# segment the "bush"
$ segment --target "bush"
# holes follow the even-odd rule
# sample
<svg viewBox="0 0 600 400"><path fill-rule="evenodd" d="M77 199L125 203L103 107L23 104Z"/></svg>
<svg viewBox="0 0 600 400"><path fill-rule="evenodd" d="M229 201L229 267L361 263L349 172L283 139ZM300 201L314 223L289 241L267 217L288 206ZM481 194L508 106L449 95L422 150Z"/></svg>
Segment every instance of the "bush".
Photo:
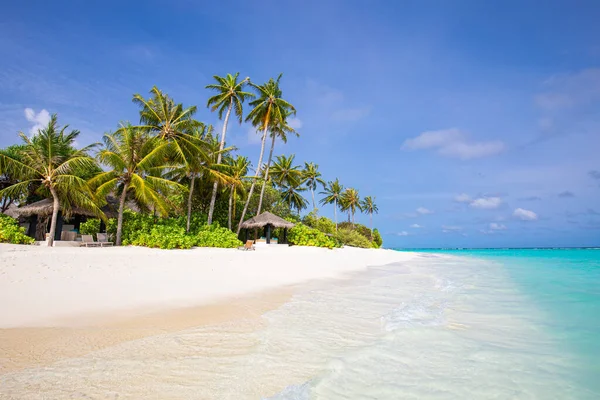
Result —
<svg viewBox="0 0 600 400"><path fill-rule="evenodd" d="M97 240L97 235L100 231L100 220L98 219L88 219L88 220L80 224L80 228L79 230L81 234L89 235L93 235L95 240Z"/></svg>
<svg viewBox="0 0 600 400"><path fill-rule="evenodd" d="M331 234L335 234L335 223L328 218L324 217L318 217L316 210L311 212L304 217L302 221L306 226L317 229L324 233Z"/></svg>
<svg viewBox="0 0 600 400"><path fill-rule="evenodd" d="M0 243L23 244L32 244L36 241L25 234L25 229L18 226L18 221L13 218L9 216L4 214L0 214Z"/></svg>
<svg viewBox="0 0 600 400"><path fill-rule="evenodd" d="M380 232L376 229L374 229L373 232L373 240L374 242L377 246L377 248L381 248L383 241Z"/></svg>
<svg viewBox="0 0 600 400"><path fill-rule="evenodd" d="M148 231L139 232L134 239L129 244L138 246L142 246L154 248L169 249L188 249L194 246L196 242L195 238L191 235L186 234L185 228L175 226L163 225L155 225Z"/></svg>
<svg viewBox="0 0 600 400"><path fill-rule="evenodd" d="M216 225L217 224L209 226L205 225L195 236L196 242L196 246L203 247L233 248L234 248L244 245L238 238L236 234L227 228Z"/></svg>
<svg viewBox="0 0 600 400"><path fill-rule="evenodd" d="M317 229L312 228L300 223L289 230L288 236L288 240L290 244L305 246L323 247L331 249L336 247L336 241L331 237L327 236L322 232Z"/></svg>
<svg viewBox="0 0 600 400"><path fill-rule="evenodd" d="M339 229L336 235L336 239L341 243L345 245L356 247L365 248L372 248L374 243L359 233L359 232L343 228L345 229Z"/></svg>

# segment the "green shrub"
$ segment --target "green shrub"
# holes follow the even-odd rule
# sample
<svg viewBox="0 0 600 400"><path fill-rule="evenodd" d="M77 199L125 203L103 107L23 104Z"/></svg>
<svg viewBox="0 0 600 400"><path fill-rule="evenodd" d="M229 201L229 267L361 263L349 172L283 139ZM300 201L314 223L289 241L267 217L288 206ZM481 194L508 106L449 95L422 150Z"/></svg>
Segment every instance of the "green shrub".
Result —
<svg viewBox="0 0 600 400"><path fill-rule="evenodd" d="M291 244L303 246L309 246L331 248L336 247L336 241L331 237L327 236L322 232L317 229L312 228L298 222L293 228L289 230L288 237L288 242Z"/></svg>
<svg viewBox="0 0 600 400"><path fill-rule="evenodd" d="M0 214L0 243L25 244L32 244L36 241L25 234L25 229L18 226L18 221L11 217L4 214Z"/></svg>
<svg viewBox="0 0 600 400"><path fill-rule="evenodd" d="M340 242L345 245L356 247L365 248L373 248L373 243L368 239L355 230L345 229L339 229L336 235L336 239Z"/></svg>
<svg viewBox="0 0 600 400"><path fill-rule="evenodd" d="M98 219L88 219L88 220L80 224L80 226L79 230L81 234L89 235L93 235L95 240L97 240L97 235L100 231L100 220Z"/></svg>
<svg viewBox="0 0 600 400"><path fill-rule="evenodd" d="M196 241L194 237L185 233L185 228L175 226L163 225L155 225L148 231L139 232L134 239L129 244L137 246L166 249L188 249L194 246Z"/></svg>
<svg viewBox="0 0 600 400"><path fill-rule="evenodd" d="M302 221L306 226L317 229L324 233L331 234L335 234L335 223L328 218L324 217L318 217L316 210L311 212L304 217Z"/></svg>
<svg viewBox="0 0 600 400"><path fill-rule="evenodd" d="M374 229L373 232L373 240L377 247L377 248L381 248L383 241L382 237L380 233L377 229Z"/></svg>
<svg viewBox="0 0 600 400"><path fill-rule="evenodd" d="M236 234L230 230L224 227L219 227L217 223L210 226L205 225L195 236L196 242L196 246L201 247L235 248L244 244L238 239Z"/></svg>

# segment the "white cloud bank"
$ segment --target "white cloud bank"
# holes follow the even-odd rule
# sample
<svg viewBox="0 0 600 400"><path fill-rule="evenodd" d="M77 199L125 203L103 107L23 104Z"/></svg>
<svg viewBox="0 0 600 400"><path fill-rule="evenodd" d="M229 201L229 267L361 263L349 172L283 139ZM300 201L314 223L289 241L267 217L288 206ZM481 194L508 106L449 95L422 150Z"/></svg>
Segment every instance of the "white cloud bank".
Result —
<svg viewBox="0 0 600 400"><path fill-rule="evenodd" d="M433 214L435 212L433 211L423 207L420 207L416 209L416 211L417 213L423 215Z"/></svg>
<svg viewBox="0 0 600 400"><path fill-rule="evenodd" d="M515 217L524 221L533 221L538 219L538 215L534 212L529 210L518 208L514 210L513 215Z"/></svg>
<svg viewBox="0 0 600 400"><path fill-rule="evenodd" d="M416 224L413 224L409 227L417 229L422 228L424 227L420 225L415 223Z"/></svg>
<svg viewBox="0 0 600 400"><path fill-rule="evenodd" d="M424 132L414 138L408 139L403 143L402 149L409 150L436 149L439 154L444 156L462 159L464 160L491 156L502 152L505 148L504 142L499 141L473 142L468 140L468 136L462 130L455 128Z"/></svg>
<svg viewBox="0 0 600 400"><path fill-rule="evenodd" d="M474 208L485 209L496 209L502 204L502 200L498 197L482 197L484 198L480 198L473 200L470 204L470 206Z"/></svg>
<svg viewBox="0 0 600 400"><path fill-rule="evenodd" d="M490 223L489 225L489 229L495 231L502 230L506 230L507 228L504 224L494 223Z"/></svg>
<svg viewBox="0 0 600 400"><path fill-rule="evenodd" d="M34 110L30 108L25 108L24 113L26 120L34 124L30 129L29 132L32 135L36 134L38 130L39 130L47 126L51 118L50 113L46 109L42 109L37 115Z"/></svg>
<svg viewBox="0 0 600 400"><path fill-rule="evenodd" d="M395 235L400 236L409 236L409 233L406 231L402 231L400 232L399 232Z"/></svg>
<svg viewBox="0 0 600 400"><path fill-rule="evenodd" d="M470 203L472 200L470 196L467 194L463 193L458 195L453 199L457 202L462 203Z"/></svg>

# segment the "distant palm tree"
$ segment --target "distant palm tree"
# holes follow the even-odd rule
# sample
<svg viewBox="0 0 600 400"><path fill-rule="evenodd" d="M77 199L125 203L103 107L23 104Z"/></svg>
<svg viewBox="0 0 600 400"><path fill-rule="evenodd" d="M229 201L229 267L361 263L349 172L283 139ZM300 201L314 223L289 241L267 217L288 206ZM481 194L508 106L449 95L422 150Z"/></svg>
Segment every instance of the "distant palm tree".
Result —
<svg viewBox="0 0 600 400"><path fill-rule="evenodd" d="M284 121L289 114L295 114L296 110L293 106L282 98L282 92L279 87L279 82L282 76L281 73L276 80L271 79L263 85L257 85L250 82L250 84L256 91L259 98L249 103L253 108L246 118L246 121L251 121L255 129L263 131L261 143L261 149L257 165L260 167L256 169L255 179L252 182L248 196L238 226L237 233L239 234L243 220L247 211L249 203L253 194L256 182L260 175L260 171L265 147L265 142L268 129L272 126L271 121Z"/></svg>
<svg viewBox="0 0 600 400"><path fill-rule="evenodd" d="M361 210L366 213L369 214L370 220L370 230L371 240L373 240L373 227L372 218L374 213L378 213L378 208L376 204L374 203L374 199L370 196L366 196L363 200L361 204Z"/></svg>
<svg viewBox="0 0 600 400"><path fill-rule="evenodd" d="M229 165L229 175L231 182L229 185L230 194L229 198L228 219L228 228L232 231L232 219L235 218L235 204L237 195L245 193L243 182L246 177L250 163L247 157L243 156L237 156L235 159L230 157L226 159L226 164Z"/></svg>
<svg viewBox="0 0 600 400"><path fill-rule="evenodd" d="M88 153L95 145L88 146L78 150L73 147L80 132L76 130L66 132L68 125L60 128L57 123L57 115L53 114L47 126L39 130L31 138L21 132L19 134L23 142L22 147L17 150L18 154L12 156L5 152L0 152L0 174L7 174L12 176L17 182L0 191L0 197L8 196L15 197L26 194L31 184L38 184L43 194L52 198L53 202L53 209L48 242L48 246L53 246L59 210L64 211L75 205L88 210L100 217L105 217L95 201L93 194L87 183L82 177L90 171L97 168L96 162Z"/></svg>
<svg viewBox="0 0 600 400"><path fill-rule="evenodd" d="M272 139L271 146L267 163L263 170L264 172L263 181L257 210L256 215L260 214L262 208L262 204L266 185L269 179L269 171L272 159L276 138L280 138L284 143L287 143L287 134L294 134L297 138L299 135L294 129L287 124L287 121L283 120L284 121L274 121L270 129L270 135Z"/></svg>
<svg viewBox="0 0 600 400"><path fill-rule="evenodd" d="M301 211L307 207L308 203L304 197L299 193L308 189L304 187L300 186L299 182L291 182L291 185L285 185L281 187L282 201L290 207L290 209L296 209L299 216Z"/></svg>
<svg viewBox="0 0 600 400"><path fill-rule="evenodd" d="M301 183L302 173L300 166L294 165L295 154L288 157L284 156L286 155L276 156L276 161L270 169L271 179L277 186L281 187L285 186L290 187L298 187Z"/></svg>
<svg viewBox="0 0 600 400"><path fill-rule="evenodd" d="M324 205L327 204L334 204L334 215L336 226L336 232L338 227L337 212L338 204L343 190L343 186L339 183L339 179L335 178L337 180L328 182L324 189L324 191L319 193L326 196L319 202Z"/></svg>
<svg viewBox="0 0 600 400"><path fill-rule="evenodd" d="M314 163L306 163L302 172L302 177L303 181L311 191L313 210L316 210L316 206L315 201L314 192L319 184L323 187L325 186L325 182L321 178L322 174L318 170L318 165Z"/></svg>
<svg viewBox="0 0 600 400"><path fill-rule="evenodd" d="M341 206L343 211L348 211L350 220L350 214L352 218L351 221L354 227L355 221L355 214L357 209L360 210L362 209L361 201L357 190L353 188L347 188L342 194L340 201Z"/></svg>
<svg viewBox="0 0 600 400"><path fill-rule="evenodd" d="M224 147L229 118L233 109L240 124L242 123L243 113L243 102L249 98L254 97L254 94L243 91L244 87L249 81L248 77L238 83L239 72L234 75L228 74L224 77L216 76L212 76L218 83L207 85L206 88L217 92L217 94L210 98L207 103L207 107L210 107L213 112L217 110L219 118L221 120L226 109L226 112L221 135L219 152L215 163L220 164ZM213 216L219 182L215 180L213 187L208 215L208 225L212 223Z"/></svg>
<svg viewBox="0 0 600 400"><path fill-rule="evenodd" d="M168 215L170 203L165 194L175 189L186 190L184 186L159 176L152 176L153 170L162 165L169 152L168 143L155 136L151 136L144 130L129 124L121 126L116 132L103 135L104 147L98 154L98 159L111 169L92 178L89 182L96 190L96 194L102 198L111 193L120 192L119 211L117 221L116 244L120 246L122 237L123 213L128 192L132 190L137 201L147 207L151 207L159 214L164 216Z"/></svg>

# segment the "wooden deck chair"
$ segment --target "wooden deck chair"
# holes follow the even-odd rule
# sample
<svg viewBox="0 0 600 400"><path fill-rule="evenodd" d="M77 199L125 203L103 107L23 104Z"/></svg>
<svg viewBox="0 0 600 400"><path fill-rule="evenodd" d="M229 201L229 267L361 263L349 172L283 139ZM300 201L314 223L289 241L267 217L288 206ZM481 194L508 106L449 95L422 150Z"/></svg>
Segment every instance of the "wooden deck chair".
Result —
<svg viewBox="0 0 600 400"><path fill-rule="evenodd" d="M246 251L251 250L255 250L255 247L253 243L253 240L247 240L244 246L237 249L241 250L245 250Z"/></svg>
<svg viewBox="0 0 600 400"><path fill-rule="evenodd" d="M100 244L100 246L103 247L108 247L113 246L113 242L109 242L108 239L107 234L105 233L97 233L98 244L99 242Z"/></svg>
<svg viewBox="0 0 600 400"><path fill-rule="evenodd" d="M95 242L92 235L82 235L82 242L80 246L91 247L97 247L102 245L98 242Z"/></svg>

